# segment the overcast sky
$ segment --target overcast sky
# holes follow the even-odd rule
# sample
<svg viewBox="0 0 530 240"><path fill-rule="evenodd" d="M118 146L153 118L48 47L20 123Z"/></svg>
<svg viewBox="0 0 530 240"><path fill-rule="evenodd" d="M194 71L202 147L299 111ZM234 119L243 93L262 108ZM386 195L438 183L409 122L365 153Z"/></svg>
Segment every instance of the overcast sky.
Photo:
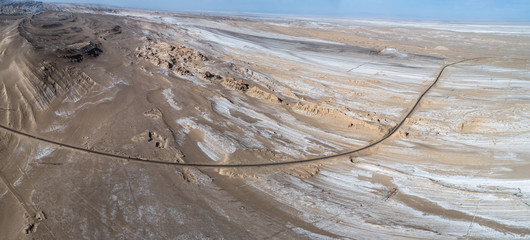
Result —
<svg viewBox="0 0 530 240"><path fill-rule="evenodd" d="M265 13L330 16L341 17L386 18L414 19L468 21L523 21L530 22L530 0L50 0L43 0L47 2L61 2L92 3L135 8L174 11L208 11Z"/></svg>

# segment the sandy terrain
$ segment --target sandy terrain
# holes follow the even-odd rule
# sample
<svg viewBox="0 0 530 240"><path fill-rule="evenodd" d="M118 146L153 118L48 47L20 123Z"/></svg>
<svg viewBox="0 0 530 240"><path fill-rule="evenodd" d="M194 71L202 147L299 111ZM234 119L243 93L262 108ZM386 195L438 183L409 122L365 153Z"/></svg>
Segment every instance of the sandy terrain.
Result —
<svg viewBox="0 0 530 240"><path fill-rule="evenodd" d="M0 239L426 239L529 239L530 233L530 26L393 22L268 16L239 16L162 13L61 4L49 5L32 4L29 10L17 5L4 9L0 21Z"/></svg>

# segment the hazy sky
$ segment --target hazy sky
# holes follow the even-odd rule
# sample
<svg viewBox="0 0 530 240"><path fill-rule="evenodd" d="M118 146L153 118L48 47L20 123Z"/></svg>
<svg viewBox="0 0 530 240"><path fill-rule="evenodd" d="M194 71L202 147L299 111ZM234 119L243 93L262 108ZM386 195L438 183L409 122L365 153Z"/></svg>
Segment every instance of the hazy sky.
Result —
<svg viewBox="0 0 530 240"><path fill-rule="evenodd" d="M60 2L93 3L136 8L175 11L208 11L241 12L271 13L286 14L315 15L335 16L340 17L383 18L424 19L437 20L490 21L530 21L530 0L50 0L44 2Z"/></svg>

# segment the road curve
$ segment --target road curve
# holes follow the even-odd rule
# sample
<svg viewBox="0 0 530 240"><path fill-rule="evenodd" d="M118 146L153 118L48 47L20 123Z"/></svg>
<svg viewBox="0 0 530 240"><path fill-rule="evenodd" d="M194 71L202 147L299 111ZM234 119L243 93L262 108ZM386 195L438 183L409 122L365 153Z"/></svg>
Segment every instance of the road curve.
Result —
<svg viewBox="0 0 530 240"><path fill-rule="evenodd" d="M301 164L321 161L343 156L349 155L363 151L373 147L381 143L392 136L405 123L406 119L410 117L417 108L423 98L434 86L439 80L446 68L463 62L477 60L481 58L475 58L471 59L467 59L444 65L440 70L437 76L432 83L418 98L415 103L409 111L397 125L381 138L360 148L344 152L331 155L312 158L299 160L281 162L259 163L237 164L221 164L199 163L191 163L169 162L145 158L119 155L110 153L87 149L39 137L1 125L0 128L8 132L50 144L77 151L92 154L139 163L150 164L171 165L175 166L188 167L211 168L235 168L258 167L266 167Z"/></svg>

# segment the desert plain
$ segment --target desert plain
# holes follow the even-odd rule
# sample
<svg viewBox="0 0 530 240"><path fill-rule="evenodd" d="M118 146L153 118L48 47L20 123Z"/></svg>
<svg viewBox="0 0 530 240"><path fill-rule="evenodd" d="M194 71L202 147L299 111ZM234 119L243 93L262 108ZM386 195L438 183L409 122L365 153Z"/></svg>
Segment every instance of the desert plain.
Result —
<svg viewBox="0 0 530 240"><path fill-rule="evenodd" d="M31 3L1 5L0 31L0 239L529 239L530 231L530 26L522 24L371 20L269 15L159 12L80 5Z"/></svg>

